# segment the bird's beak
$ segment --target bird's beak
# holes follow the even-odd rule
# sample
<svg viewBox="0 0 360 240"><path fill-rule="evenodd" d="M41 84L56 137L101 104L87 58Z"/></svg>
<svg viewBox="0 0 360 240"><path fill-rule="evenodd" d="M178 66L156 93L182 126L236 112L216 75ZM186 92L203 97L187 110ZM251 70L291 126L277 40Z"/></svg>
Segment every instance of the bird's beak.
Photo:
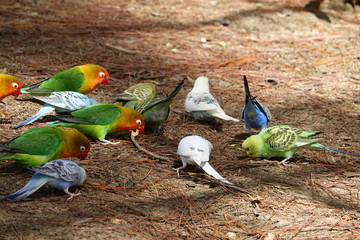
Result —
<svg viewBox="0 0 360 240"><path fill-rule="evenodd" d="M85 152L81 154L77 157L81 160L85 160L87 157L88 153L86 152L85 154Z"/></svg>
<svg viewBox="0 0 360 240"><path fill-rule="evenodd" d="M107 77L103 79L102 84L108 84L109 80L109 78Z"/></svg>
<svg viewBox="0 0 360 240"><path fill-rule="evenodd" d="M145 128L144 126L141 126L138 128L137 129L140 135L141 134L144 132Z"/></svg>
<svg viewBox="0 0 360 240"><path fill-rule="evenodd" d="M242 149L241 148L242 152L241 150L242 156L246 156L247 152L246 150Z"/></svg>
<svg viewBox="0 0 360 240"><path fill-rule="evenodd" d="M19 96L21 92L20 89L18 89L11 95L15 96L15 98Z"/></svg>

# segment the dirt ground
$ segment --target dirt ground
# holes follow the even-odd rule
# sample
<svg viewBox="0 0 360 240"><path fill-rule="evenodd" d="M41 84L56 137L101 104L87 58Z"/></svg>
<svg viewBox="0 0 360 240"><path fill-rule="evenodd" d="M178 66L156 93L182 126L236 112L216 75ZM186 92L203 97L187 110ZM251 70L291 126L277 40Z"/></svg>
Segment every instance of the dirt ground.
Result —
<svg viewBox="0 0 360 240"><path fill-rule="evenodd" d="M272 111L273 119L269 126L285 124L309 130L323 132L323 144L349 152L360 153L360 10L358 6L347 11L336 11L330 8L315 12L304 11L306 0L271 1L191 0L173 1L143 0L125 1L103 0L43 0L38 1L22 0L18 1L0 1L0 71L17 76L28 86L72 66L90 63L102 65L110 71L110 84L100 86L89 96L103 103L114 103L113 95L136 83L151 82L156 84L159 96L166 96L186 76L193 78L204 75L211 79L211 91L229 115L239 118L244 104L243 75L247 75L252 92ZM65 194L45 186L27 199L0 203L0 239L267 239L360 239L360 175L358 158L320 150L305 149L298 151L288 167L278 165L276 161L265 159L252 159L241 156L240 144L248 136L243 123L221 122L214 124L196 122L185 114L184 99L194 84L188 79L172 105L172 111L162 133L145 133L136 139L145 148L157 154L169 157L168 161L154 159L133 146L127 133L110 135L108 139L122 141L120 146L104 146L94 141L87 160L78 162L87 172L88 177L83 187L71 189L83 194L67 202ZM224 177L250 192L245 194L220 186L202 172L189 168L178 177L172 167L180 165L176 152L178 143L184 136L198 134L214 144L211 163ZM39 105L23 100L30 97L22 94L16 101L10 96L1 107L0 141L5 142L34 126L47 126L42 121L16 130L10 128L39 110ZM32 176L13 161L0 162L0 196L8 195L23 186Z"/></svg>

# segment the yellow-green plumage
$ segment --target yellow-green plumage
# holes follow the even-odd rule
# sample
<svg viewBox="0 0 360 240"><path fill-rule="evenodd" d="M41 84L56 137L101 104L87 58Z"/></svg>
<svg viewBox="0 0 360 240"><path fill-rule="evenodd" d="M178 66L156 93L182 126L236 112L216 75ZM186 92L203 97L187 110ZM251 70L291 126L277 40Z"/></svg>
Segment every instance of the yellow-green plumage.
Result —
<svg viewBox="0 0 360 240"><path fill-rule="evenodd" d="M244 141L241 148L245 151L246 156L253 157L264 157L268 158L275 157L286 158L280 163L284 164L287 160L291 158L298 149L302 147L308 147L319 148L346 154L354 156L360 157L360 155L349 153L339 150L328 147L318 143L321 138L314 138L312 137L321 133L319 132L312 132L304 131L300 129L291 127L287 125L282 125L278 126L275 126L264 129L259 134L251 136Z"/></svg>

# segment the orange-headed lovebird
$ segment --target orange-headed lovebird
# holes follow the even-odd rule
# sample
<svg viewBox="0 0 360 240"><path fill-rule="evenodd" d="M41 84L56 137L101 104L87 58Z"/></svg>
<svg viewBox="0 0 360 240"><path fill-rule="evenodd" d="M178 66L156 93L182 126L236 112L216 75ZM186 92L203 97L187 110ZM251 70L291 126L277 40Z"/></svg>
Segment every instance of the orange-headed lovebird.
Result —
<svg viewBox="0 0 360 240"><path fill-rule="evenodd" d="M71 112L69 116L59 116L59 121L48 123L51 125L75 128L89 137L100 140L104 144L118 144L105 139L105 136L110 133L127 130L139 131L140 135L144 130L145 122L141 114L131 108L110 104L97 104L99 105L94 105Z"/></svg>
<svg viewBox="0 0 360 240"><path fill-rule="evenodd" d="M19 80L19 79L11 75L5 74L0 74L0 101L6 97L12 95L16 97L20 94L20 89L22 88L22 84Z"/></svg>
<svg viewBox="0 0 360 240"><path fill-rule="evenodd" d="M24 165L35 166L39 166L51 160L70 157L76 157L80 159L85 159L90 149L90 143L87 137L75 129L65 129L54 127L39 127L37 128L33 128L13 139L5 145L1 146L4 149L0 151L0 160L15 160Z"/></svg>
<svg viewBox="0 0 360 240"><path fill-rule="evenodd" d="M72 91L87 94L93 91L96 87L102 83L104 84L108 83L108 71L104 68L98 65L90 64L86 64L84 65L76 66L67 70L60 72L49 78L43 81L30 86L26 88L21 89L21 92L26 93L37 95L47 95L54 91Z"/></svg>

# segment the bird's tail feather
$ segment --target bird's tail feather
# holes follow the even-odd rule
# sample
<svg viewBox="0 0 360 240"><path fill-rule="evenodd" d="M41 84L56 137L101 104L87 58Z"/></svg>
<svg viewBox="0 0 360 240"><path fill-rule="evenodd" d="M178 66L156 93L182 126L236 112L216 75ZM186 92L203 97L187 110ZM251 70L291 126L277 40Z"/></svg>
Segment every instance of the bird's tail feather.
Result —
<svg viewBox="0 0 360 240"><path fill-rule="evenodd" d="M251 100L251 96L248 84L247 78L244 74L244 85L246 96L246 100L248 97L250 101Z"/></svg>
<svg viewBox="0 0 360 240"><path fill-rule="evenodd" d="M185 77L178 85L169 95L167 98L167 99L171 99L175 97L176 96L183 86L185 82L185 78L186 79Z"/></svg>
<svg viewBox="0 0 360 240"><path fill-rule="evenodd" d="M4 197L0 199L0 202L2 202L6 200L14 200L24 198L32 194L48 182L48 178L41 174L35 173L28 183L22 188L8 196Z"/></svg>
<svg viewBox="0 0 360 240"><path fill-rule="evenodd" d="M218 180L222 182L228 184L232 184L232 185L234 184L230 182L223 178L208 162L201 162L205 164L200 164L200 165L204 171L208 174L212 176Z"/></svg>
<svg viewBox="0 0 360 240"><path fill-rule="evenodd" d="M49 105L45 104L39 111L29 118L15 126L14 128L18 128L24 125L29 124L34 122L41 117L47 114L53 110L55 109L55 108Z"/></svg>
<svg viewBox="0 0 360 240"><path fill-rule="evenodd" d="M229 120L236 122L238 122L241 120L232 117L228 115L225 114L227 113L211 113L212 116L220 118L224 120L230 121Z"/></svg>
<svg viewBox="0 0 360 240"><path fill-rule="evenodd" d="M318 143L314 143L316 144L312 144L311 146L316 148L320 148L326 150L332 151L345 154L357 157L360 157L360 155L347 152L335 149Z"/></svg>

